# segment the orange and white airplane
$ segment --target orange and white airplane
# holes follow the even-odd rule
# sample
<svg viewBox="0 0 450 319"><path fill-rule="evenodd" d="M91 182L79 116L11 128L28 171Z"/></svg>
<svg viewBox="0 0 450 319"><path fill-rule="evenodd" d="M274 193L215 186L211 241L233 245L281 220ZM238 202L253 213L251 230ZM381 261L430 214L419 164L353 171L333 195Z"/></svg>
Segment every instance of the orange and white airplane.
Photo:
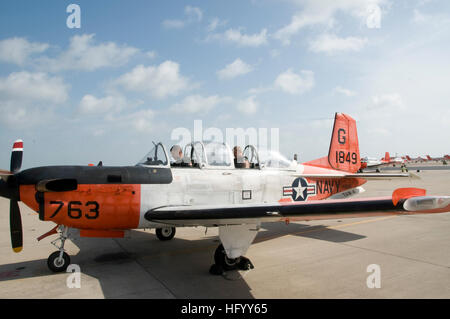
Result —
<svg viewBox="0 0 450 319"><path fill-rule="evenodd" d="M392 164L402 164L406 161L400 157L396 157L394 158L390 157L390 156L389 152L386 152L384 157L380 159L380 160L367 157L361 159L361 165L360 169L361 171L366 168L378 168L384 166L386 166Z"/></svg>
<svg viewBox="0 0 450 319"><path fill-rule="evenodd" d="M202 226L219 228L220 244L214 255L215 264L210 269L211 273L220 274L224 270L253 268L252 262L244 256L260 228L261 222L342 218L378 214L442 212L450 211L450 196L425 196L425 190L407 188L396 190L391 197L352 199L347 198L364 191L361 186L369 179L385 179L410 176L406 174L358 174L360 159L356 122L348 115L336 113L328 156L301 164L287 159L277 152L258 150L252 145L246 146L243 153L246 169L234 164L232 152L226 144L195 142L186 145L184 151L186 162L171 164L165 146L159 142L136 166L117 167L97 166L57 166L39 167L20 171L24 144L20 139L13 144L10 171L0 171L0 196L10 199L10 224L12 248L16 252L22 251L22 227L18 202L21 201L37 213L40 220L57 224L53 229L39 237L38 240L57 233L59 237L52 243L59 249L50 255L47 262L50 269L56 272L64 271L70 263L70 258L64 249L65 241L73 236L90 237L123 237L126 230L135 229L154 228L160 241L173 239L177 227Z"/></svg>

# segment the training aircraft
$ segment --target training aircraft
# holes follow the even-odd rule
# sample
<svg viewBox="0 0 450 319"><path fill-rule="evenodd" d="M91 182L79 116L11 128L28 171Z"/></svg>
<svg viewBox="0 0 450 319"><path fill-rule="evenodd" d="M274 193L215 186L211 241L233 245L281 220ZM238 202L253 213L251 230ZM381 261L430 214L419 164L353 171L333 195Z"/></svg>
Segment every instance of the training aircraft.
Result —
<svg viewBox="0 0 450 319"><path fill-rule="evenodd" d="M258 149L252 145L246 146L242 154L236 154L235 161L229 147L223 143L195 141L185 146L183 161L171 164L165 146L159 142L136 166L116 167L98 166L57 166L39 167L20 171L24 144L20 139L13 144L10 171L0 171L0 196L10 199L10 224L12 248L16 252L22 251L22 227L18 201L21 201L37 213L40 220L53 222L56 226L37 240L58 233L58 238L52 242L58 249L47 258L48 267L55 272L65 271L71 259L64 249L65 241L73 236L118 238L124 236L125 230L155 228L159 240L169 240L173 238L177 227L197 226L218 227L221 243L214 253L214 263L209 270L213 274L220 274L227 270L253 268L251 261L244 256L260 228L261 222L267 222L343 218L378 213L409 213L450 211L450 196L425 196L425 190L407 188L397 189L392 196L380 198L351 199L347 198L363 191L362 186L368 179L389 179L397 177L408 177L408 174L379 174L357 173L360 167L360 154L355 120L348 115L336 113L328 156L301 164L288 160L277 152Z"/></svg>
<svg viewBox="0 0 450 319"><path fill-rule="evenodd" d="M427 162L428 160L419 156L416 158L412 158L408 155L406 155L406 158L408 162L416 162L414 163L421 162Z"/></svg>
<svg viewBox="0 0 450 319"><path fill-rule="evenodd" d="M399 157L391 158L389 152L386 152L384 157L379 160L377 159L366 157L361 159L361 163L360 172L363 172L363 169L368 168L377 168L377 172L379 171L378 168L392 164L404 164L405 161L401 158Z"/></svg>

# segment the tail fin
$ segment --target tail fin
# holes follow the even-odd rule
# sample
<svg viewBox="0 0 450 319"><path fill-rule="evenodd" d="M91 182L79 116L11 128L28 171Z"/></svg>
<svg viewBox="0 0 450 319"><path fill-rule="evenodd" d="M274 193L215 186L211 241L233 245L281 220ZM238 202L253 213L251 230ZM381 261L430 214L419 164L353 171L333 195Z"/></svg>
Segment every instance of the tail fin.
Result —
<svg viewBox="0 0 450 319"><path fill-rule="evenodd" d="M336 113L328 156L319 159L304 163L304 164L313 166L329 168L354 173L358 171L361 165L358 138L356 125L356 121L348 115L341 113Z"/></svg>
<svg viewBox="0 0 450 319"><path fill-rule="evenodd" d="M384 160L388 162L390 162L391 159L390 156L389 152L386 152L385 155Z"/></svg>
<svg viewBox="0 0 450 319"><path fill-rule="evenodd" d="M433 159L429 156L431 155L426 155L427 159L431 161Z"/></svg>
<svg viewBox="0 0 450 319"><path fill-rule="evenodd" d="M411 161L411 159L409 155L406 155L406 159L409 161Z"/></svg>

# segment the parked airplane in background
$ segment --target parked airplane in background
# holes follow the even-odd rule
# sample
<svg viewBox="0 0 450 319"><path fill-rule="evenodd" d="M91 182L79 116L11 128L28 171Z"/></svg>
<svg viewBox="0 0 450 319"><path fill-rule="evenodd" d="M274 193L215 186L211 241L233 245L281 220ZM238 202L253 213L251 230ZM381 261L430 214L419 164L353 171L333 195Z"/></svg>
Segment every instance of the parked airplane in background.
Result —
<svg viewBox="0 0 450 319"><path fill-rule="evenodd" d="M256 149L253 145L246 146L242 155L235 158L227 145L222 143L192 142L184 147L185 162L171 164L165 147L160 142L135 166L120 167L94 166L57 166L39 167L20 171L24 144L20 139L13 144L10 171L0 171L0 196L10 199L10 227L12 248L16 252L22 251L22 225L18 202L21 201L37 213L40 220L53 222L57 225L38 240L57 233L59 238L52 242L58 248L47 260L48 267L55 272L65 271L70 262L70 257L64 250L65 241L71 236L92 237L123 237L126 230L135 229L155 228L159 240L171 240L174 236L176 227L201 226L219 228L219 236L221 243L214 253L215 264L210 269L210 273L219 274L224 270L253 268L252 262L244 256L260 228L261 222L342 218L378 213L396 214L400 213L437 212L450 211L450 196L425 196L425 190L407 188L395 190L392 196L381 198L347 199L353 195L363 192L361 186L369 179L408 177L408 174L358 174L360 163L359 146L355 119L341 113L336 113L328 156L301 164L288 160L277 152Z"/></svg>
<svg viewBox="0 0 450 319"><path fill-rule="evenodd" d="M406 158L408 162L427 162L428 160L419 156L420 157L414 158L412 158L408 155L406 155Z"/></svg>
<svg viewBox="0 0 450 319"><path fill-rule="evenodd" d="M429 155L427 155L427 159L430 161L437 161L435 162L440 161L449 160L450 158L450 156L448 155L444 155L443 157L439 157L433 158Z"/></svg>
<svg viewBox="0 0 450 319"><path fill-rule="evenodd" d="M368 168L379 168L383 166L386 166L392 164L403 164L404 160L403 159L399 157L391 158L389 152L386 152L384 157L379 160L378 159L370 158L366 157L361 159L361 166L360 171L363 171L363 169ZM379 171L378 169L376 170Z"/></svg>

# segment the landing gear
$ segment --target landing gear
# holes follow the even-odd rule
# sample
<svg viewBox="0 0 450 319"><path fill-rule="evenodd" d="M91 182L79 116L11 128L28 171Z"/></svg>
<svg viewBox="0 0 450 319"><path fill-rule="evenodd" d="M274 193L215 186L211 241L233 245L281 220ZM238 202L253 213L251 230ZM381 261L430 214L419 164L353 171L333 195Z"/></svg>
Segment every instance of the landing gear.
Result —
<svg viewBox="0 0 450 319"><path fill-rule="evenodd" d="M54 272L64 272L67 268L70 263L70 256L65 252L62 253L62 257L59 255L61 255L59 251L56 251L50 255L47 261L47 264L50 270Z"/></svg>
<svg viewBox="0 0 450 319"><path fill-rule="evenodd" d="M70 257L64 250L64 246L65 242L68 237L68 227L64 226L60 226L60 237L51 243L59 250L51 254L47 260L47 264L50 270L54 272L65 272L70 263ZM61 243L58 245L58 241Z"/></svg>
<svg viewBox="0 0 450 319"><path fill-rule="evenodd" d="M176 232L176 228L174 227L165 227L163 228L157 228L156 231L156 235L160 241L166 241L170 240L174 237Z"/></svg>
<svg viewBox="0 0 450 319"><path fill-rule="evenodd" d="M235 270L235 269L244 270L249 270L255 268L251 262L248 258L242 256L233 259L228 257L222 244L218 246L215 252L214 257L215 264L212 265L210 269L210 273L214 275L222 275L224 271Z"/></svg>

